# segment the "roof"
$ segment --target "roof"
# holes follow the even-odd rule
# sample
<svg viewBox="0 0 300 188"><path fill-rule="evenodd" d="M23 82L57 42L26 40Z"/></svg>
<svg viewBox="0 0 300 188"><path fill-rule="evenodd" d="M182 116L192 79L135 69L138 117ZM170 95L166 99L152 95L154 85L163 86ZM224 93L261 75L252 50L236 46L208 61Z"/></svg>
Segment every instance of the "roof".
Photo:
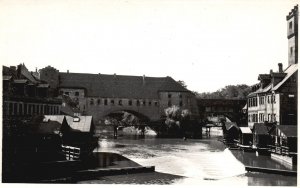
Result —
<svg viewBox="0 0 300 188"><path fill-rule="evenodd" d="M20 64L18 67L19 70L20 68L20 72L22 75L33 83L38 83L38 82L32 75L25 66L24 64Z"/></svg>
<svg viewBox="0 0 300 188"><path fill-rule="evenodd" d="M13 77L11 76L9 76L3 75L2 78L4 80L9 80Z"/></svg>
<svg viewBox="0 0 300 188"><path fill-rule="evenodd" d="M277 125L276 128L280 130L286 137L297 137L297 126L295 125Z"/></svg>
<svg viewBox="0 0 300 188"><path fill-rule="evenodd" d="M72 129L81 131L82 132L90 132L92 128L92 116L76 116L78 117L65 116L68 124Z"/></svg>
<svg viewBox="0 0 300 188"><path fill-rule="evenodd" d="M98 97L121 98L141 98L158 99L158 91L173 91L188 92L188 90L181 85L170 77L154 77L132 76L115 75L95 74L71 73L59 73L60 81L60 88L86 88L87 96L94 97L92 96Z"/></svg>
<svg viewBox="0 0 300 188"><path fill-rule="evenodd" d="M44 122L40 123L40 124L36 132L36 133L45 134L58 134L60 131L62 124L56 121L47 121L49 122Z"/></svg>
<svg viewBox="0 0 300 188"><path fill-rule="evenodd" d="M259 74L258 79L261 80L267 79L271 79L271 78L270 74Z"/></svg>
<svg viewBox="0 0 300 188"><path fill-rule="evenodd" d="M65 117L64 115L44 115L44 117L43 122L54 121L56 121L60 123L61 124L62 124Z"/></svg>
<svg viewBox="0 0 300 188"><path fill-rule="evenodd" d="M36 87L41 88L48 88L49 86L49 84L40 84Z"/></svg>
<svg viewBox="0 0 300 188"><path fill-rule="evenodd" d="M12 81L15 83L23 83L24 84L28 82L28 80L24 79L20 79Z"/></svg>
<svg viewBox="0 0 300 188"><path fill-rule="evenodd" d="M271 83L265 87L264 88L260 88L255 91L250 93L248 96L249 97L255 96L255 94L259 93L263 93L267 92L271 90L271 91L275 91L281 87L298 69L298 64L292 64L286 69L285 69L283 73L273 73L273 75L281 76L280 75L284 76L285 73L285 77L276 85L272 87L272 83ZM262 74L260 74L259 77L264 76L262 77L267 77L266 75Z"/></svg>
<svg viewBox="0 0 300 188"><path fill-rule="evenodd" d="M233 128L237 128L238 130L238 127L235 122L225 122L226 131L227 130L229 130Z"/></svg>
<svg viewBox="0 0 300 188"><path fill-rule="evenodd" d="M241 132L244 134L252 134L252 132L250 128L248 127L240 127Z"/></svg>
<svg viewBox="0 0 300 188"><path fill-rule="evenodd" d="M284 73L288 73L287 74L282 81L277 84L277 85L273 87L272 91L276 91L278 89L292 76L298 69L298 64L293 64L289 66L284 72Z"/></svg>

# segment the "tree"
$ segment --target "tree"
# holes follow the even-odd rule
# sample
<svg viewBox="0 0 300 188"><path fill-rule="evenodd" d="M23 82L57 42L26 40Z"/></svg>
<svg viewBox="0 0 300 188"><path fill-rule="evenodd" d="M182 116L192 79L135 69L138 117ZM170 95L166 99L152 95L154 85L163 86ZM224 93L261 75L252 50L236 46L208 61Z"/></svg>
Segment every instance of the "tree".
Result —
<svg viewBox="0 0 300 188"><path fill-rule="evenodd" d="M202 93L194 92L197 98L208 99L246 99L248 95L251 91L251 87L247 85L243 84L241 85L228 85L223 88L218 90L214 92L204 92Z"/></svg>
<svg viewBox="0 0 300 188"><path fill-rule="evenodd" d="M185 82L181 80L176 81L182 86L185 88L187 88L187 86Z"/></svg>
<svg viewBox="0 0 300 188"><path fill-rule="evenodd" d="M167 126L167 131L172 134L175 134L176 136L185 135L186 127L188 125L188 121L190 117L190 114L189 110L185 109L181 109L180 107L173 105L173 106L166 108L165 111L166 118L165 123Z"/></svg>

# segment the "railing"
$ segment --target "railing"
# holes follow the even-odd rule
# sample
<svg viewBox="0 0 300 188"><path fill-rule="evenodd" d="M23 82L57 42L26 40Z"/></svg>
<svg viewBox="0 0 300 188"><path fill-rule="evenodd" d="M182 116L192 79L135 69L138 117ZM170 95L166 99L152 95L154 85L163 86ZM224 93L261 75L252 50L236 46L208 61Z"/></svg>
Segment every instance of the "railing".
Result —
<svg viewBox="0 0 300 188"><path fill-rule="evenodd" d="M67 160L79 160L80 158L80 148L70 146L66 146L62 145L62 151L66 157Z"/></svg>
<svg viewBox="0 0 300 188"><path fill-rule="evenodd" d="M276 145L275 146L273 145L268 145L270 148L270 152L273 153L279 154L282 155L288 155L290 154L289 149L289 147Z"/></svg>

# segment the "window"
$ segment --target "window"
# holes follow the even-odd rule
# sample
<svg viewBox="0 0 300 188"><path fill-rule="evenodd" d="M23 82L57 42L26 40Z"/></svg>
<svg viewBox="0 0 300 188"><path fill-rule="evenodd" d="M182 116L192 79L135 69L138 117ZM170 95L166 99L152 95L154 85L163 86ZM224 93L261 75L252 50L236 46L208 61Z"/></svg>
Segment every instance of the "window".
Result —
<svg viewBox="0 0 300 188"><path fill-rule="evenodd" d="M90 105L93 105L94 103L94 99L90 99Z"/></svg>
<svg viewBox="0 0 300 188"><path fill-rule="evenodd" d="M290 56L293 56L293 47L290 47Z"/></svg>
<svg viewBox="0 0 300 188"><path fill-rule="evenodd" d="M107 105L108 102L106 98L104 101L104 105Z"/></svg>
<svg viewBox="0 0 300 188"><path fill-rule="evenodd" d="M119 100L118 103L118 105L122 106L122 100Z"/></svg>
<svg viewBox="0 0 300 188"><path fill-rule="evenodd" d="M129 100L128 103L129 106L132 106L132 100Z"/></svg>
<svg viewBox="0 0 300 188"><path fill-rule="evenodd" d="M98 99L97 102L98 105L102 104L101 103L101 99Z"/></svg>
<svg viewBox="0 0 300 188"><path fill-rule="evenodd" d="M144 99L142 103L143 105L144 107L146 105L146 101Z"/></svg>
<svg viewBox="0 0 300 188"><path fill-rule="evenodd" d="M136 102L137 107L138 106L140 106L140 101L138 99Z"/></svg>
<svg viewBox="0 0 300 188"><path fill-rule="evenodd" d="M268 122L272 121L271 120L271 114L268 114Z"/></svg>
<svg viewBox="0 0 300 188"><path fill-rule="evenodd" d="M158 102L156 100L154 103L155 106L158 106Z"/></svg>
<svg viewBox="0 0 300 188"><path fill-rule="evenodd" d="M151 106L152 104L151 100L150 102L149 100L148 105Z"/></svg>
<svg viewBox="0 0 300 188"><path fill-rule="evenodd" d="M23 111L22 106L23 108L22 104L19 104L19 114L23 115Z"/></svg>
<svg viewBox="0 0 300 188"><path fill-rule="evenodd" d="M273 117L273 121L276 122L276 114L274 114Z"/></svg>
<svg viewBox="0 0 300 188"><path fill-rule="evenodd" d="M290 31L293 27L293 22L291 22L293 21L289 22L289 29Z"/></svg>
<svg viewBox="0 0 300 188"><path fill-rule="evenodd" d="M168 98L171 98L172 96L172 94L168 94Z"/></svg>
<svg viewBox="0 0 300 188"><path fill-rule="evenodd" d="M114 106L114 100L113 99L110 101L112 106L113 104Z"/></svg>
<svg viewBox="0 0 300 188"><path fill-rule="evenodd" d="M24 115L27 115L27 104L25 102L24 107Z"/></svg>
<svg viewBox="0 0 300 188"><path fill-rule="evenodd" d="M181 107L183 106L183 102L181 100L179 103L180 108Z"/></svg>
<svg viewBox="0 0 300 188"><path fill-rule="evenodd" d="M276 97L277 96L273 95L273 103L276 103Z"/></svg>
<svg viewBox="0 0 300 188"><path fill-rule="evenodd" d="M79 91L75 92L75 96L79 96L79 92L77 92Z"/></svg>
<svg viewBox="0 0 300 188"><path fill-rule="evenodd" d="M270 104L270 96L268 96L267 99L268 104Z"/></svg>

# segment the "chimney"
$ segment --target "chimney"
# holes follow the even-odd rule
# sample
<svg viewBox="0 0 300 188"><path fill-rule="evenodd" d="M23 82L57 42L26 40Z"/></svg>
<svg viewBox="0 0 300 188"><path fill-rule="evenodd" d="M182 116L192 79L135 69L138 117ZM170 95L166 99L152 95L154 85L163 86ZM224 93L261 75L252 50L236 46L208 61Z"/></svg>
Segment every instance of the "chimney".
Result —
<svg viewBox="0 0 300 188"><path fill-rule="evenodd" d="M118 77L117 76L115 72L114 74L114 78Z"/></svg>
<svg viewBox="0 0 300 188"><path fill-rule="evenodd" d="M35 72L37 73L38 71L36 66Z"/></svg>
<svg viewBox="0 0 300 188"><path fill-rule="evenodd" d="M143 84L144 86L146 82L145 81L145 75L143 75Z"/></svg>
<svg viewBox="0 0 300 188"><path fill-rule="evenodd" d="M11 69L14 71L16 71L16 66L10 66L10 70Z"/></svg>
<svg viewBox="0 0 300 188"><path fill-rule="evenodd" d="M273 73L273 70L271 68L270 70L270 75L274 74Z"/></svg>
<svg viewBox="0 0 300 188"><path fill-rule="evenodd" d="M69 70L67 70L67 73L69 73Z"/></svg>
<svg viewBox="0 0 300 188"><path fill-rule="evenodd" d="M278 63L278 71L279 73L283 73L282 63Z"/></svg>

